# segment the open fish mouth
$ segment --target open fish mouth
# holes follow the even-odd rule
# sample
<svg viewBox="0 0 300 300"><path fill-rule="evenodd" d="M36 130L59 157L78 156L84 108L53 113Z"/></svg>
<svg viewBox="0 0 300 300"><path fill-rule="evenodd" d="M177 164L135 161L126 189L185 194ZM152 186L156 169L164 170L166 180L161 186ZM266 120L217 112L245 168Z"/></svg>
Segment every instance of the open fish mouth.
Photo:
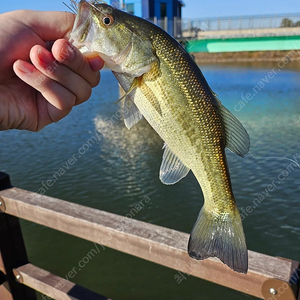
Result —
<svg viewBox="0 0 300 300"><path fill-rule="evenodd" d="M104 1L96 0L98 1L89 1L81 0L79 3L74 0L71 0L71 7L68 8L76 13L76 17L70 37L69 42L79 49L82 53L86 53L91 51L91 47L97 30L93 21L93 15L95 15L95 11L97 11L101 14L105 14L113 12L109 6L105 9L102 10L97 7L97 4L101 3L106 4Z"/></svg>
<svg viewBox="0 0 300 300"><path fill-rule="evenodd" d="M78 5L78 2L72 1L72 7L77 10L77 13L69 41L71 43L79 49L82 53L90 51L89 50L89 49L86 42L85 41L90 31L91 23L92 25L91 16L92 18L91 11L91 4L93 4L86 1L80 1Z"/></svg>

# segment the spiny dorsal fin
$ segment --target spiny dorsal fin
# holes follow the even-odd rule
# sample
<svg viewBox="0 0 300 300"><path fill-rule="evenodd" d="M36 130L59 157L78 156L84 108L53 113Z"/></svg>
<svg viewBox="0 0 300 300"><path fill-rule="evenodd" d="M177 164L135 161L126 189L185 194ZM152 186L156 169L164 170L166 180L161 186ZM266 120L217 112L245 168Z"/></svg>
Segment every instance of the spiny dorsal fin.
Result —
<svg viewBox="0 0 300 300"><path fill-rule="evenodd" d="M162 163L160 168L160 172L159 177L162 182L163 183L169 185L174 184L179 181L187 175L190 169L185 166L181 161L169 148L165 143L164 147L164 151Z"/></svg>
<svg viewBox="0 0 300 300"><path fill-rule="evenodd" d="M244 157L248 152L250 148L250 139L248 133L238 119L226 108L222 104L215 93L212 91L216 101L215 103L215 107L222 119L225 131L226 141L226 147L239 156Z"/></svg>

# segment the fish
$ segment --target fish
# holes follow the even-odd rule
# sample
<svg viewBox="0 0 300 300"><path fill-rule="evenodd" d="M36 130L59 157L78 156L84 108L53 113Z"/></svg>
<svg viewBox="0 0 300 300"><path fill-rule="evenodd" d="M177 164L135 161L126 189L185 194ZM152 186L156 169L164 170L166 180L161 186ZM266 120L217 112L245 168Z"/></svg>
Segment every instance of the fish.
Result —
<svg viewBox="0 0 300 300"><path fill-rule="evenodd" d="M248 253L241 218L233 193L225 151L226 147L239 156L243 157L249 152L250 140L248 133L238 119L222 105L216 94L211 89L201 71L189 54L177 41L161 28L146 20L125 12L100 1L89 1L83 0L78 3L77 14L69 40L84 54L97 53L111 70L125 92L122 100L124 107L124 125L129 129L144 118L164 141L162 162L160 167L159 176L162 183L169 185L175 184L187 175L191 170L199 183L204 197L204 204L192 229L187 247L189 257L200 260L215 256L236 272L247 273L248 265Z"/></svg>

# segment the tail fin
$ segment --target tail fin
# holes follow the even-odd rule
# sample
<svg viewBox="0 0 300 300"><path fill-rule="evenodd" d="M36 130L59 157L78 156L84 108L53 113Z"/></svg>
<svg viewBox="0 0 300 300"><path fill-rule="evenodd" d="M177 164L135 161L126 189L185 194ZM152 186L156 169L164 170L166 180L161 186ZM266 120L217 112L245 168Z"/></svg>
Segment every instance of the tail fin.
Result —
<svg viewBox="0 0 300 300"><path fill-rule="evenodd" d="M188 252L191 257L200 260L210 257L217 257L224 263L235 271L242 273L247 273L248 265L248 256L242 224L238 209L233 214L219 215L213 214L209 212L203 206L191 233L188 246Z"/></svg>

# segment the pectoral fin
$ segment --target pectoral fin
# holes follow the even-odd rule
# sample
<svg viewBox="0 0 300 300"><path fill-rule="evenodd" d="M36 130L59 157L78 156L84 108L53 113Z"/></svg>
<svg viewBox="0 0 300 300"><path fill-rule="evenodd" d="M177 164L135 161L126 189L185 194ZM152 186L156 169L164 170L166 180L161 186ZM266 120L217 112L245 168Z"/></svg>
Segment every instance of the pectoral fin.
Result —
<svg viewBox="0 0 300 300"><path fill-rule="evenodd" d="M159 177L162 182L163 183L169 185L174 184L179 181L188 174L188 173L190 169L185 166L181 161L169 148L165 143L164 149L165 148L163 156L162 164L161 164Z"/></svg>
<svg viewBox="0 0 300 300"><path fill-rule="evenodd" d="M141 120L143 116L140 112L136 105L134 103L128 95L125 99L123 110L124 122L126 127L129 129Z"/></svg>
<svg viewBox="0 0 300 300"><path fill-rule="evenodd" d="M122 100L126 97L139 86L141 81L141 77L137 77L135 78L134 78L129 89L128 90L121 98L117 100L114 104L116 104Z"/></svg>

